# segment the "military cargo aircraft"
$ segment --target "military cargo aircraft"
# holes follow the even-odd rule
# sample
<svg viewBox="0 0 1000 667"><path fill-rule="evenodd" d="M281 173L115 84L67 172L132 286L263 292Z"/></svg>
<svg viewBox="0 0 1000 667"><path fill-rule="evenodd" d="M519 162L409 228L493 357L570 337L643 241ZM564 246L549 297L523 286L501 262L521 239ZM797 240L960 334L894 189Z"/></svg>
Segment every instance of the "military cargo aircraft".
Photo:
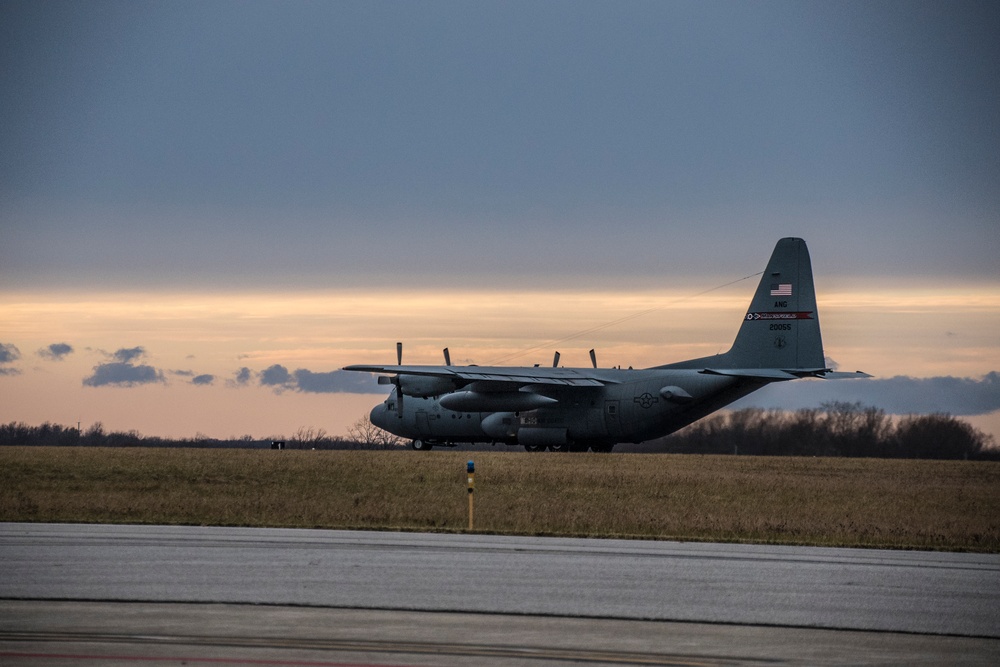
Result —
<svg viewBox="0 0 1000 667"><path fill-rule="evenodd" d="M598 368L591 350L592 368L559 368L557 352L553 367L501 367L453 366L445 348L445 366L402 365L402 345L397 343L397 365L350 365L343 370L381 374L378 383L395 386L392 394L369 415L373 424L400 437L411 439L414 450L481 442L523 446L527 451L585 451L610 452L616 443L636 443L667 435L771 383L807 378L841 379L871 376L864 373L836 373L825 363L810 258L805 242L797 238L779 239L729 352L643 369Z"/></svg>

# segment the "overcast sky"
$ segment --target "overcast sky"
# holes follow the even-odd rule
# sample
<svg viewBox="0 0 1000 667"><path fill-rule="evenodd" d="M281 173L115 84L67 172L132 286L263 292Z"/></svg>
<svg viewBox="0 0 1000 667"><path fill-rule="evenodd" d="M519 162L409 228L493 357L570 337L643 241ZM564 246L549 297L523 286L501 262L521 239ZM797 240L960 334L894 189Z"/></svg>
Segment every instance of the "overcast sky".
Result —
<svg viewBox="0 0 1000 667"><path fill-rule="evenodd" d="M3 282L9 286L101 284L281 284L322 286L400 278L401 268L428 284L444 276L652 275L660 278L699 270L711 258L729 264L750 247L764 253L779 236L796 235L837 252L837 269L892 276L952 276L997 280L1000 155L1000 9L992 2L251 2L32 2L2 2L0 159Z"/></svg>
<svg viewBox="0 0 1000 667"><path fill-rule="evenodd" d="M799 235L810 243L819 287L863 300L886 289L952 289L954 317L930 316L937 337L910 348L893 343L916 335L903 307L897 320L861 331L834 317L825 339L838 360L893 376L972 378L996 396L985 375L1000 368L1000 261L1000 6L993 2L14 2L0 0L0 280L9 328L1 328L0 391L11 391L31 378L30 357L51 381L71 382L75 393L162 387L161 403L181 381L222 398L245 367L257 389L294 395L321 386L340 364L391 359L343 358L329 350L370 350L337 338L337 321L324 338L294 339L288 314L253 347L243 335L226 351L224 323L199 338L145 321L124 330L88 310L88 333L51 315L82 303L128 293L228 294L264 291L416 290L427 296L462 290L679 290L687 295L760 270L778 237ZM392 355L392 337L426 340L428 351L450 343L427 334L430 307L370 344ZM508 343L511 347L555 339L601 322L588 315ZM954 367L925 366L944 343L956 350ZM630 337L619 330L616 345L625 364ZM462 329L463 343L473 348L483 336ZM275 318L247 307L240 318ZM361 325L381 316L366 310Z"/></svg>

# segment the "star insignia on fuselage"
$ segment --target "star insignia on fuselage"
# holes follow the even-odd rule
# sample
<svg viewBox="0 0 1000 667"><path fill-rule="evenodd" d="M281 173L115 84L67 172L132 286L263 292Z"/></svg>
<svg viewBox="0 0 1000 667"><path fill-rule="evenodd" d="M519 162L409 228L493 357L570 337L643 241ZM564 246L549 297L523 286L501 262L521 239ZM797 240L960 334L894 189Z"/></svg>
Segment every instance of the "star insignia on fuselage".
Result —
<svg viewBox="0 0 1000 667"><path fill-rule="evenodd" d="M658 402L658 397L654 396L647 392L634 398L634 402L639 404L642 408L647 409Z"/></svg>

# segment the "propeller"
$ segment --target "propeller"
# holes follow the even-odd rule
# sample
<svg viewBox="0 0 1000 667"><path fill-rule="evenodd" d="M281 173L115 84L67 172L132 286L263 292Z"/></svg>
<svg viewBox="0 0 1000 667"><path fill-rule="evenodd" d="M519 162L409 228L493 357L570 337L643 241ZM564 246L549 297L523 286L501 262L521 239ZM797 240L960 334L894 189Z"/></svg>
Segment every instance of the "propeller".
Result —
<svg viewBox="0 0 1000 667"><path fill-rule="evenodd" d="M597 369L597 363L595 349L591 349L589 352L591 361L592 361L593 368Z"/></svg>
<svg viewBox="0 0 1000 667"><path fill-rule="evenodd" d="M553 365L553 369L554 368L558 367L559 359L560 361L560 354L557 350L554 355Z"/></svg>
<svg viewBox="0 0 1000 667"><path fill-rule="evenodd" d="M395 386L397 416L402 418L403 412L403 393L401 387L401 382L398 373L393 379L393 383ZM402 365L402 342L396 342L397 361L397 365Z"/></svg>

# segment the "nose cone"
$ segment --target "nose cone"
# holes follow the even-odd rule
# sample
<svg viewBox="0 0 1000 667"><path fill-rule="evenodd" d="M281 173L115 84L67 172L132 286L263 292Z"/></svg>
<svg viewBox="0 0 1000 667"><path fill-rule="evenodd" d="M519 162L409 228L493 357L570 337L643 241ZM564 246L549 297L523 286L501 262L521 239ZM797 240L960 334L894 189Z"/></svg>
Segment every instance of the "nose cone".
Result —
<svg viewBox="0 0 1000 667"><path fill-rule="evenodd" d="M387 408L385 403L374 406L370 413L370 421L376 426L385 429L385 417Z"/></svg>

